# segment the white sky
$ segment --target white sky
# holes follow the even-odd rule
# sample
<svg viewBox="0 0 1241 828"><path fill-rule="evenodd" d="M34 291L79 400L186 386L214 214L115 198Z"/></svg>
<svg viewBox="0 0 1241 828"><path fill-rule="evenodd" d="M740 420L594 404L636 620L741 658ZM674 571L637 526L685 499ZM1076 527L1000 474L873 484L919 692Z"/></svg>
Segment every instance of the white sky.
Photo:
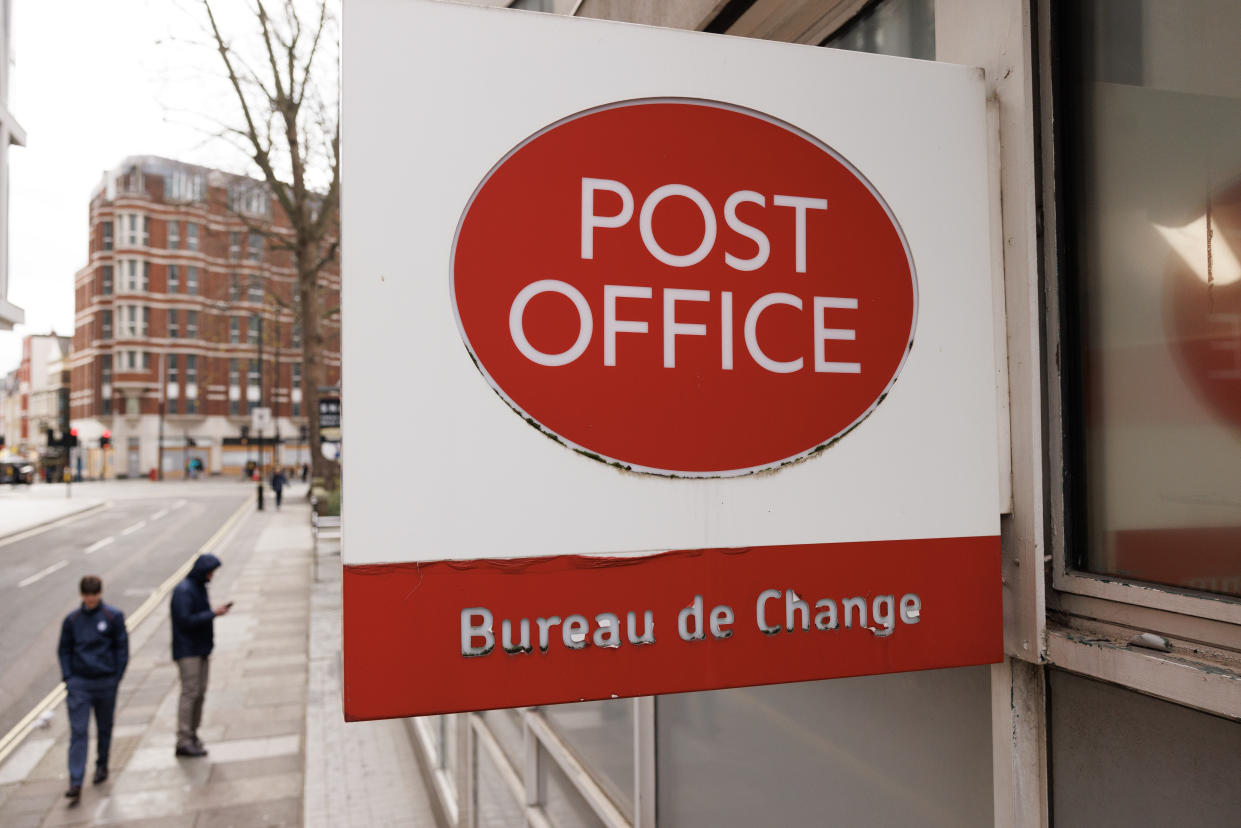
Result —
<svg viewBox="0 0 1241 828"><path fill-rule="evenodd" d="M245 162L233 148L204 134L201 114L229 119L229 90L217 66L219 56L205 49L193 15L201 15L201 5L189 0L14 0L11 41L15 64L10 87L10 109L28 134L27 146L10 148L10 270L8 300L26 311L26 324L10 332L0 331L0 372L6 373L20 362L20 338L27 333L73 333L73 274L87 263L89 197L104 171L116 167L126 155L152 154L243 172ZM214 0L230 24L246 11L240 0Z"/></svg>

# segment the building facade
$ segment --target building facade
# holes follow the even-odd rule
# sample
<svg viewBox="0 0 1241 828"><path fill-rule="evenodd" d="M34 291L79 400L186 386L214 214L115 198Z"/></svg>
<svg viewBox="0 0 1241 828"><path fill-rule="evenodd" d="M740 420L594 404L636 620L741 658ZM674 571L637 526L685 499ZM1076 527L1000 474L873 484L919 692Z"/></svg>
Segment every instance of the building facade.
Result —
<svg viewBox="0 0 1241 828"><path fill-rule="evenodd" d="M1234 50L1241 9L1229 0L683 0L588 0L565 2L481 3L983 67L993 117L992 170L994 266L1004 327L999 413L1005 432L1001 481L1005 660L989 666L409 719L409 728L443 821L456 826L981 825L1022 826L1235 825L1241 802L1241 482L1241 325L1241 79Z"/></svg>
<svg viewBox="0 0 1241 828"><path fill-rule="evenodd" d="M24 311L7 300L9 268L8 244L9 190L8 151L10 145L24 146L26 142L25 132L9 109L8 100L8 91L13 63L11 45L12 0L0 0L0 330L11 330L13 326L24 322Z"/></svg>
<svg viewBox="0 0 1241 828"><path fill-rule="evenodd" d="M301 334L295 300L296 275L290 251L281 241L292 235L287 220L264 186L255 180L161 158L131 157L105 176L90 199L89 263L75 275L75 327L72 364L72 419L85 453L85 474L94 477L183 476L195 465L207 473L236 473L250 462L273 463L273 438L281 443L275 462L294 466L309 461L302 433L316 391L303 389ZM330 385L339 383L339 323L333 311L339 304L339 270L332 266L320 277L325 309L327 379ZM272 425L252 430L255 409L270 409ZM100 446L106 431L111 444Z"/></svg>

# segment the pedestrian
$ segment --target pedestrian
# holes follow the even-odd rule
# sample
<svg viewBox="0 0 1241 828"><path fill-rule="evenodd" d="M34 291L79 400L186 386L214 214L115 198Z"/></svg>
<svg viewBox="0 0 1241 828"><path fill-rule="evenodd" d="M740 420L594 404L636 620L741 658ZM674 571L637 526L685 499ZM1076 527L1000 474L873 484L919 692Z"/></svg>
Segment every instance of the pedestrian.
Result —
<svg viewBox="0 0 1241 828"><path fill-rule="evenodd" d="M170 603L172 634L172 656L178 667L181 690L178 709L176 756L200 757L208 754L197 734L207 685L209 657L213 649L213 624L216 617L226 614L232 607L232 601L213 610L208 599L207 584L222 563L215 555L201 553L195 561L190 572L173 590Z"/></svg>
<svg viewBox="0 0 1241 828"><path fill-rule="evenodd" d="M93 783L97 785L107 780L110 743L118 686L127 666L129 655L128 639L123 612L102 602L102 581L98 576L86 575L80 581L81 606L67 615L62 624L58 653L62 676L67 689L67 704L70 726L70 742L68 754L69 786L66 795L74 806L78 804L86 766L90 712L94 709L97 735L96 762Z"/></svg>
<svg viewBox="0 0 1241 828"><path fill-rule="evenodd" d="M309 464L303 463L301 467L301 480L304 484L306 482L309 476Z"/></svg>
<svg viewBox="0 0 1241 828"><path fill-rule="evenodd" d="M283 469L277 468L273 472L271 478L271 486L275 493L276 507L279 511L282 501L283 489L287 482Z"/></svg>

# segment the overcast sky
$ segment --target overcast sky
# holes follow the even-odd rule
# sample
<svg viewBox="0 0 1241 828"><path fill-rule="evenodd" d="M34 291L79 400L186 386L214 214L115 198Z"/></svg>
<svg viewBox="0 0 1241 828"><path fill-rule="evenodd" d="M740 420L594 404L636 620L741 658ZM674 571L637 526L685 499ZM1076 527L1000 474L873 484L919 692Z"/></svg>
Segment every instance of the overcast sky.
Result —
<svg viewBox="0 0 1241 828"><path fill-rule="evenodd" d="M88 198L105 170L116 167L126 155L151 154L240 171L242 162L235 150L205 135L203 119L191 113L227 116L229 98L217 65L219 58L201 45L197 2L185 0L14 0L11 42L15 63L10 90L10 109L27 132L28 146L10 148L10 301L26 311L26 324L10 332L0 331L0 372L8 373L20 360L20 338L27 333L73 333L73 276L88 260ZM238 0L220 0L217 4L230 17L245 10Z"/></svg>

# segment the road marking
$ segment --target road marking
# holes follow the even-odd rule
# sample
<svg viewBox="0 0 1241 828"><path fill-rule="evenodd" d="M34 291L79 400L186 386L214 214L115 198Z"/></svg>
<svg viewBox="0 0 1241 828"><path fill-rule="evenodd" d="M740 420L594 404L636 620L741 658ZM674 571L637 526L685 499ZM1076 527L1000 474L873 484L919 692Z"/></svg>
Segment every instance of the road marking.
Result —
<svg viewBox="0 0 1241 828"><path fill-rule="evenodd" d="M21 541L66 524L73 522L107 508L113 505L112 501L107 501L87 508L83 511L50 521L10 535L0 538L0 547Z"/></svg>
<svg viewBox="0 0 1241 828"><path fill-rule="evenodd" d="M153 514L150 518L152 522L156 521L167 515L169 511L167 508L165 508Z"/></svg>
<svg viewBox="0 0 1241 828"><path fill-rule="evenodd" d="M19 582L18 587L23 588L32 584L68 565L68 560L63 560Z"/></svg>
<svg viewBox="0 0 1241 828"><path fill-rule="evenodd" d="M186 505L187 501L183 499L180 499L172 504L171 509L179 509L185 505Z"/></svg>
<svg viewBox="0 0 1241 828"><path fill-rule="evenodd" d="M131 635L153 610L162 602L174 585L187 575L198 555L212 550L253 507L255 496L250 494L234 513L198 551L180 567L126 619L126 626ZM31 731L41 714L58 706L67 694L65 685L62 681L38 703L7 733L0 737L0 767L14 751L19 747Z"/></svg>
<svg viewBox="0 0 1241 828"><path fill-rule="evenodd" d="M122 530L121 535L126 536L140 530L146 526L147 522L144 520Z"/></svg>
<svg viewBox="0 0 1241 828"><path fill-rule="evenodd" d="M115 539L112 535L91 545L84 550L85 554L90 554L103 548L114 542Z"/></svg>

